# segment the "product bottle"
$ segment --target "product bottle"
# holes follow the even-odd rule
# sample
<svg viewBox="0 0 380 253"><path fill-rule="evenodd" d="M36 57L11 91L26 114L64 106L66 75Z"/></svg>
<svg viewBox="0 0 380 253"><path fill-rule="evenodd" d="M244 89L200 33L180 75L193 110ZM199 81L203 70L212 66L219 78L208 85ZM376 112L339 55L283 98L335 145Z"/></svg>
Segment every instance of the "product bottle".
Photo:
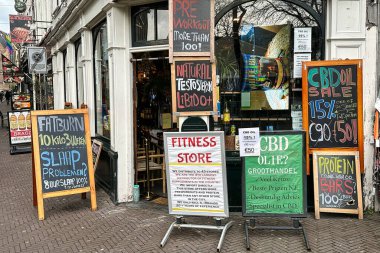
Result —
<svg viewBox="0 0 380 253"><path fill-rule="evenodd" d="M19 130L24 130L26 127L25 117L23 113L20 113L20 114L18 118Z"/></svg>
<svg viewBox="0 0 380 253"><path fill-rule="evenodd" d="M10 129L13 130L18 130L17 118L16 115L13 114L11 115L9 121L10 119Z"/></svg>
<svg viewBox="0 0 380 253"><path fill-rule="evenodd" d="M31 117L29 112L26 117L26 127L27 129L31 129Z"/></svg>
<svg viewBox="0 0 380 253"><path fill-rule="evenodd" d="M230 131L230 110L229 110L227 101L225 102L224 103L223 120L224 126L224 130L226 135L229 135Z"/></svg>
<svg viewBox="0 0 380 253"><path fill-rule="evenodd" d="M223 120L225 124L229 124L230 122L230 109L229 111L227 100L224 104L223 119Z"/></svg>

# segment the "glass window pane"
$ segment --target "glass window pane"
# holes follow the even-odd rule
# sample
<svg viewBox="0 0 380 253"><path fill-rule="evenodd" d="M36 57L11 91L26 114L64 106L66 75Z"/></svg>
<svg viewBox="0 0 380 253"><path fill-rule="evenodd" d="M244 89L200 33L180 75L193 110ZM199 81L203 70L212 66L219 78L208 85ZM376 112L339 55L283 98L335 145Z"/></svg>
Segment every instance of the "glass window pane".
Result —
<svg viewBox="0 0 380 253"><path fill-rule="evenodd" d="M82 45L80 42L79 45L77 47L76 57L77 63L76 61L77 71L77 89L78 99L77 103L79 109L84 102L84 92L83 73L83 64L81 60L82 54Z"/></svg>
<svg viewBox="0 0 380 253"><path fill-rule="evenodd" d="M110 138L110 107L109 84L108 54L107 50L108 46L107 33L107 27L105 22L100 28L99 32L96 39L95 50L94 54L95 58L95 70L96 110L96 118L97 122L96 126L96 133L106 138Z"/></svg>
<svg viewBox="0 0 380 253"><path fill-rule="evenodd" d="M65 102L72 102L67 100L69 100L69 84L68 86L69 74L68 59L68 55L66 51L64 54L64 78L65 86L64 84L65 91L64 89L65 95Z"/></svg>
<svg viewBox="0 0 380 253"><path fill-rule="evenodd" d="M138 15L137 14L135 25L136 23L136 41L150 41L155 40L155 35L154 14L154 9L149 9L149 10L142 12Z"/></svg>
<svg viewBox="0 0 380 253"><path fill-rule="evenodd" d="M168 10L160 9L159 9L157 11L157 20L158 40L164 39L168 39L168 37L169 29L168 31L169 23Z"/></svg>

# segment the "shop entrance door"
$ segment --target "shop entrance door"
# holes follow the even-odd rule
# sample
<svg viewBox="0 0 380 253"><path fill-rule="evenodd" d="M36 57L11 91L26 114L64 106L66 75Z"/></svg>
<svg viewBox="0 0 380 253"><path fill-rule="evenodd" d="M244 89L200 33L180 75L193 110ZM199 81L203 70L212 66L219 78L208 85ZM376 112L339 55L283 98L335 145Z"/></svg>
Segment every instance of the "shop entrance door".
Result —
<svg viewBox="0 0 380 253"><path fill-rule="evenodd" d="M157 52L151 52L137 53L133 55L134 77L134 117L135 181L140 187L140 192L149 199L155 196L166 196L166 182L163 140L163 131L169 131L173 129L171 107L171 78L170 65L168 59L168 51L159 51Z"/></svg>

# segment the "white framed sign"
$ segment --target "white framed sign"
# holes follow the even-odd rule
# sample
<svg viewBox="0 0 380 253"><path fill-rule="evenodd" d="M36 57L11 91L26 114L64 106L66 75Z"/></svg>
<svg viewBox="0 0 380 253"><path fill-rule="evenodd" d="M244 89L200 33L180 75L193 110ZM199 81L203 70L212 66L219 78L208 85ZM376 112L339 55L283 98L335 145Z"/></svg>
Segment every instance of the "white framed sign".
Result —
<svg viewBox="0 0 380 253"><path fill-rule="evenodd" d="M293 57L294 61L293 74L293 78L302 78L302 62L307 61L311 61L311 53L298 53L293 55L295 56Z"/></svg>
<svg viewBox="0 0 380 253"><path fill-rule="evenodd" d="M164 133L164 141L166 165L169 211L170 215L188 215L199 216L222 217L229 217L227 184L225 158L224 137L224 133L220 131L213 132L172 132Z"/></svg>
<svg viewBox="0 0 380 253"><path fill-rule="evenodd" d="M8 114L9 137L10 143L11 145L26 144L30 144L31 142L31 117L29 109L24 111L9 111Z"/></svg>
<svg viewBox="0 0 380 253"><path fill-rule="evenodd" d="M260 132L259 128L239 128L239 139L240 153L240 157L253 156L260 156Z"/></svg>
<svg viewBox="0 0 380 253"><path fill-rule="evenodd" d="M34 73L39 74L46 74L47 72L47 65L46 48L42 47L29 47L27 48L28 52L28 62L29 72L30 74Z"/></svg>
<svg viewBox="0 0 380 253"><path fill-rule="evenodd" d="M302 27L298 28L294 28L294 51L295 53L306 52L312 52L311 44L312 38L312 28L310 27Z"/></svg>

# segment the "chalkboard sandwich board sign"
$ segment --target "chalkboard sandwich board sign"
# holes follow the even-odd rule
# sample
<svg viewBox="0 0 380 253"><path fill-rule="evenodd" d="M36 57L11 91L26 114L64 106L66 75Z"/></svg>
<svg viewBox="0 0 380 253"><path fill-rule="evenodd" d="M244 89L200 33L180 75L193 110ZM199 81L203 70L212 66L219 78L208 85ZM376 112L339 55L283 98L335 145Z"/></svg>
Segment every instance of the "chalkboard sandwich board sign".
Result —
<svg viewBox="0 0 380 253"><path fill-rule="evenodd" d="M302 78L304 91L303 96L303 107L303 127L307 132L307 143L308 153L311 154L315 151L338 149L342 149L356 151L360 152L361 165L363 165L363 153L364 143L363 139L362 90L362 60L335 60L333 61L321 61L303 62L303 71Z"/></svg>
<svg viewBox="0 0 380 253"><path fill-rule="evenodd" d="M273 131L269 132L260 132L260 156L243 157L243 192L242 196L243 210L243 216L258 217L262 216L302 218L307 216L306 195L306 181L305 158L305 132L301 131Z"/></svg>
<svg viewBox="0 0 380 253"><path fill-rule="evenodd" d="M215 90L216 86L215 82L216 78L216 73L215 64L212 64L208 58L181 58L177 58L172 65L172 87L173 111L176 116L189 116L212 115L215 110L216 112L216 94Z"/></svg>
<svg viewBox="0 0 380 253"><path fill-rule="evenodd" d="M32 125L32 132L34 163L34 169L38 214L40 220L44 219L43 199L47 198L91 192L91 209L96 211L96 196L94 180L94 176L88 113L88 109L69 109L67 110L31 111Z"/></svg>
<svg viewBox="0 0 380 253"><path fill-rule="evenodd" d="M313 164L314 186L315 210L315 215L316 219L320 219L320 212L358 214L359 219L363 219L362 194L359 156L359 152L355 151L318 151L313 153Z"/></svg>
<svg viewBox="0 0 380 253"><path fill-rule="evenodd" d="M169 43L171 58L174 56L204 56L213 57L214 45L214 10L215 0L169 0Z"/></svg>

